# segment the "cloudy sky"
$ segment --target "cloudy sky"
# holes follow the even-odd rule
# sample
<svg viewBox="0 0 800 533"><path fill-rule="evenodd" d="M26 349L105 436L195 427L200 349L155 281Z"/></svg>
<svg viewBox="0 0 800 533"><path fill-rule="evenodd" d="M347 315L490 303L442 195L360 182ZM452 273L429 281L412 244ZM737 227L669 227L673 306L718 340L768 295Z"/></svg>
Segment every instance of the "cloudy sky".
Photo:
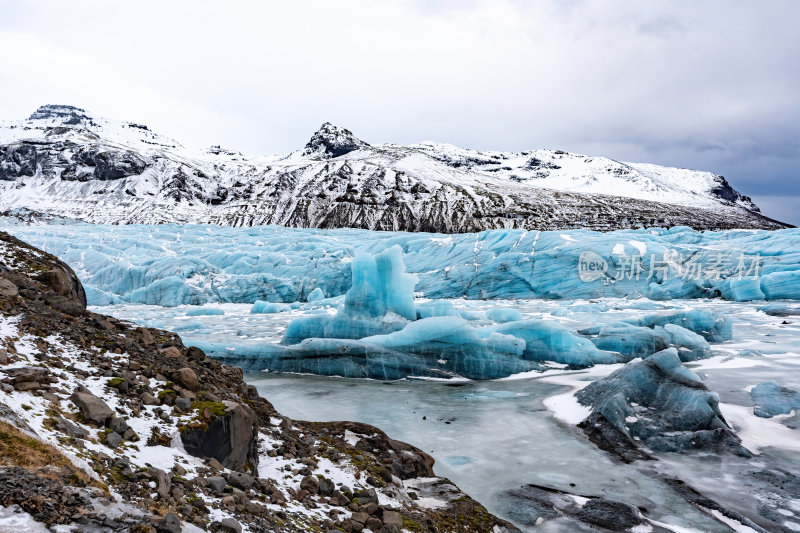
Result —
<svg viewBox="0 0 800 533"><path fill-rule="evenodd" d="M614 158L709 170L725 175L736 189L753 197L770 216L800 225L800 2L793 0L671 0L642 2L622 0L462 0L242 2L148 2L0 0L0 119L25 118L42 103L74 104L96 115L143 123L190 146L222 145L256 154L284 153L301 147L324 120L349 128L365 141L406 143L435 140L472 148L510 150L553 148Z"/></svg>

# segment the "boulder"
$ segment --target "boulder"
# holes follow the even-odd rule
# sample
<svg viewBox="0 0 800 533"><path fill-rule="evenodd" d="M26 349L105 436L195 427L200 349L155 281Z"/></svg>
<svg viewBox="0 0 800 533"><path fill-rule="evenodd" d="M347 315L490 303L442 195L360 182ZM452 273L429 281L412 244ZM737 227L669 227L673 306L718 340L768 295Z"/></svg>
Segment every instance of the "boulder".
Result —
<svg viewBox="0 0 800 533"><path fill-rule="evenodd" d="M219 524L218 530L223 532L234 533L242 533L242 527L236 520L229 518L224 518Z"/></svg>
<svg viewBox="0 0 800 533"><path fill-rule="evenodd" d="M225 414L221 416L215 416L206 426L198 427L191 427L181 432L181 440L187 452L194 456L213 458L219 461L224 467L232 470L243 471L250 469L256 472L258 461L257 445L258 437L258 419L250 408L242 404L234 402L226 402Z"/></svg>
<svg viewBox="0 0 800 533"><path fill-rule="evenodd" d="M168 513L158 525L156 529L158 533L181 533L182 529L181 526L180 521L177 516L173 513Z"/></svg>
<svg viewBox="0 0 800 533"><path fill-rule="evenodd" d="M172 346L159 350L160 354L167 357L176 359L181 357L182 355L179 349L174 346Z"/></svg>
<svg viewBox="0 0 800 533"><path fill-rule="evenodd" d="M70 398L78 408L85 419L99 424L104 425L108 419L112 417L114 413L110 407L102 400L93 394L85 388L81 386L74 392Z"/></svg>
<svg viewBox="0 0 800 533"><path fill-rule="evenodd" d="M9 298L14 297L18 295L18 289L16 285L10 281L4 278L0 277L0 298Z"/></svg>
<svg viewBox="0 0 800 533"><path fill-rule="evenodd" d="M219 494L223 493L227 483L224 477L220 476L212 476L205 479L209 482L209 486L214 492Z"/></svg>
<svg viewBox="0 0 800 533"><path fill-rule="evenodd" d="M174 381L183 387L192 391L197 390L198 384L198 378L194 370L188 367L184 367L176 371L172 376Z"/></svg>

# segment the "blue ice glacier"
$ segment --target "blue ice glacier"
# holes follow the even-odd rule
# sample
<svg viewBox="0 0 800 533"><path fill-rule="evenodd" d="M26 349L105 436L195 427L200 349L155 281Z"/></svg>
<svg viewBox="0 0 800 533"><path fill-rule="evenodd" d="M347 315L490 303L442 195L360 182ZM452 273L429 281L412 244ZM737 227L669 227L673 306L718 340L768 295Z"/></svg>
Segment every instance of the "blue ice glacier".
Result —
<svg viewBox="0 0 800 533"><path fill-rule="evenodd" d="M754 403L754 414L760 417L768 418L781 414L788 414L796 410L800 410L800 392L779 385L774 381L767 381L756 386L749 392Z"/></svg>
<svg viewBox="0 0 800 533"><path fill-rule="evenodd" d="M355 257L361 253L373 256L397 245L401 250L409 273L418 276L417 291L429 299L467 298L472 299L643 297L655 299L723 297L734 300L800 299L800 229L773 231L737 230L701 233L684 227L627 230L604 233L581 230L557 231L494 230L471 234L445 234L384 232L349 229L324 230L275 227L234 228L198 225L110 226L76 224L52 226L10 226L2 229L65 260L81 276L90 304L139 303L167 306L221 302L253 303L257 300L276 303L316 301L320 294L329 298L341 296L350 289Z"/></svg>

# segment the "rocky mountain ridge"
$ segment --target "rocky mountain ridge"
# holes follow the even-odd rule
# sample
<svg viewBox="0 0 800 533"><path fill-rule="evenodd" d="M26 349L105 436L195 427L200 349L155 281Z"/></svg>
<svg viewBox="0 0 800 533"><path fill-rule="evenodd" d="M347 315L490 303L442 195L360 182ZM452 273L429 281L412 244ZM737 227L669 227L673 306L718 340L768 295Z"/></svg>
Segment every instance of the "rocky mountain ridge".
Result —
<svg viewBox="0 0 800 533"><path fill-rule="evenodd" d="M94 118L78 107L49 105L41 107L26 120L0 124L0 213L24 209L41 217L56 216L96 223L205 223L234 226L276 225L321 228L352 227L369 229L457 233L499 228L552 229L586 228L604 231L625 228L686 225L699 229L753 228L773 229L787 226L762 215L751 199L734 190L722 176L704 172L623 162L550 150L534 150L517 153L468 150L445 144L427 142L413 145L368 144L347 130L325 122L302 149L283 156L252 157L217 146L194 152L140 124Z"/></svg>

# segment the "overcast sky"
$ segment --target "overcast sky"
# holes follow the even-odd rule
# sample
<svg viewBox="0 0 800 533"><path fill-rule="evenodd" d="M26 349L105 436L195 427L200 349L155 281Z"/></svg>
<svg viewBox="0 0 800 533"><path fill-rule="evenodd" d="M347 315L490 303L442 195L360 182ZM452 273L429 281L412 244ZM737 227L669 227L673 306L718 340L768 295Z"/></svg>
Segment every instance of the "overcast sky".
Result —
<svg viewBox="0 0 800 533"><path fill-rule="evenodd" d="M725 175L737 190L753 197L769 215L800 225L800 2L796 0L720 1L449 0L277 2L77 1L0 1L0 119L25 118L42 103L74 104L96 115L143 123L192 147L219 144L253 154L284 153L301 147L322 122L330 121L348 128L365 141L405 143L435 140L478 149L518 150L553 148L619 159L709 170Z"/></svg>

